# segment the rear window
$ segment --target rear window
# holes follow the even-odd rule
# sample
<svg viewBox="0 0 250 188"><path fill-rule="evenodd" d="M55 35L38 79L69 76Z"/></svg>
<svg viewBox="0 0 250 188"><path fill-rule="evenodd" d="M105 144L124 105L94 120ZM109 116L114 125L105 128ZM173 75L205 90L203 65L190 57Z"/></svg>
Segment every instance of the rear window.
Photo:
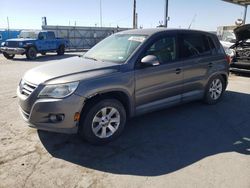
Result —
<svg viewBox="0 0 250 188"><path fill-rule="evenodd" d="M189 58L201 56L211 54L209 43L206 36L202 34L183 34L181 38L181 58Z"/></svg>

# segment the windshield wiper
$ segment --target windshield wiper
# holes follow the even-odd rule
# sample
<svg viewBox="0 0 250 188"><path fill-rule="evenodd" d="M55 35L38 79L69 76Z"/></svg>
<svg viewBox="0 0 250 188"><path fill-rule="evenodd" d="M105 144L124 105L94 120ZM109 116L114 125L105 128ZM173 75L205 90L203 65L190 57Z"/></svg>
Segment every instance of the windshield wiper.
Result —
<svg viewBox="0 0 250 188"><path fill-rule="evenodd" d="M93 58L95 57L81 56L87 59L93 60L96 61L104 62L104 60Z"/></svg>
<svg viewBox="0 0 250 188"><path fill-rule="evenodd" d="M86 59L90 59L91 60L98 61L98 59L92 57L82 56Z"/></svg>

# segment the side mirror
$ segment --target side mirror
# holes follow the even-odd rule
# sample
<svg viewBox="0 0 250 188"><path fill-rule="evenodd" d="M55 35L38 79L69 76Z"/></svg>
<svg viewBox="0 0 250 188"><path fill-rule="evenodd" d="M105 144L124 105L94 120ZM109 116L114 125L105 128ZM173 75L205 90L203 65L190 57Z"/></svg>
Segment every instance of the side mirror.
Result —
<svg viewBox="0 0 250 188"><path fill-rule="evenodd" d="M142 57L141 64L144 66L159 66L160 64L160 63L157 57L153 55L149 55L145 56L143 59Z"/></svg>

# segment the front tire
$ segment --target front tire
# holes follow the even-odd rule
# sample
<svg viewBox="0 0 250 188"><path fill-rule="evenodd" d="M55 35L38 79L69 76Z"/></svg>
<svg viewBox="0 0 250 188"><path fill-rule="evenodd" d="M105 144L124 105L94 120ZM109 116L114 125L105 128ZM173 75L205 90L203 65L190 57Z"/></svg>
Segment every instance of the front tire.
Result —
<svg viewBox="0 0 250 188"><path fill-rule="evenodd" d="M218 103L221 99L226 87L226 85L225 81L221 75L217 75L217 76L212 77L209 81L207 85L205 93L204 102L208 104L214 104Z"/></svg>
<svg viewBox="0 0 250 188"><path fill-rule="evenodd" d="M27 49L26 54L27 59L32 60L36 59L37 55L37 51L35 47L31 47Z"/></svg>
<svg viewBox="0 0 250 188"><path fill-rule="evenodd" d="M83 117L80 122L79 132L80 136L87 140L89 142L93 144L105 144L117 138L122 132L125 126L126 120L126 112L123 105L117 100L113 99L105 99L99 102L98 102L90 107L90 109L85 110L86 114L82 114Z"/></svg>
<svg viewBox="0 0 250 188"><path fill-rule="evenodd" d="M3 52L4 57L7 59L13 59L15 56L15 54L9 54L5 52Z"/></svg>

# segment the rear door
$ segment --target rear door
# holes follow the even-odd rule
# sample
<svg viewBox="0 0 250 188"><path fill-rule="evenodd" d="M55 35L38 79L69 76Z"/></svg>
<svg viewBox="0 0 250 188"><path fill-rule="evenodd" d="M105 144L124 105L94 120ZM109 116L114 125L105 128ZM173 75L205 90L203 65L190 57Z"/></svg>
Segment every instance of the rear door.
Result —
<svg viewBox="0 0 250 188"><path fill-rule="evenodd" d="M183 62L183 91L182 100L184 101L188 100L192 100L193 98L202 97L204 92L204 86L206 83L207 78L209 73L209 69L212 68L212 53L209 45L208 38L205 34L197 32L192 33L184 33L180 35L180 57Z"/></svg>
<svg viewBox="0 0 250 188"><path fill-rule="evenodd" d="M148 45L140 59L148 55L153 55L157 57L161 65L150 67L144 67L140 64L141 60L137 63L137 67L135 73L135 80L136 84L135 89L136 113L138 114L153 110L173 104L181 101L182 85L182 81L183 77L181 72L182 62L178 61L177 44L177 39L176 35L166 35L158 38Z"/></svg>
<svg viewBox="0 0 250 188"><path fill-rule="evenodd" d="M47 36L47 41L49 48L49 50L55 50L57 47L57 43L54 32L50 31L48 31Z"/></svg>

